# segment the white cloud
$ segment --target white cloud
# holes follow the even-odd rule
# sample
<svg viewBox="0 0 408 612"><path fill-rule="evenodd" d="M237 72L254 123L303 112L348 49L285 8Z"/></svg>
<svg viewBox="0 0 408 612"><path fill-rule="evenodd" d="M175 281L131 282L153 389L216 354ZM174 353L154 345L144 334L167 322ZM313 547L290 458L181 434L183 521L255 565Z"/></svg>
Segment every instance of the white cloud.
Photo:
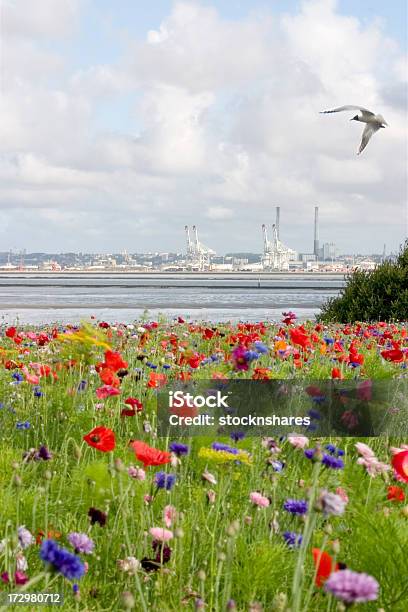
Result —
<svg viewBox="0 0 408 612"><path fill-rule="evenodd" d="M363 24L357 18L338 15L334 0L304 0L298 13L274 16L260 11L240 20L223 20L215 8L192 2L177 2L169 15L141 40L132 39L131 25L127 34L128 44L122 58L73 71L67 58L43 43L63 37L67 43L80 22L84 3L79 0L44 0L29 4L21 0L4 5L2 28L8 32L3 43L4 92L0 100L0 239L7 249L9 237L6 228L19 210L21 247L107 250L182 249L184 223L197 223L206 242L218 251L261 249L260 223L273 221L275 204L281 205L283 239L293 247L305 250L311 246L313 205L320 204L323 239L337 240L344 251L361 248L381 250L383 241L395 248L403 236L407 186L406 72L404 59L396 44L385 35L381 21ZM391 127L375 135L362 156L355 156L363 129L346 114L319 116L318 110L347 103L363 104L383 113ZM138 126L118 135L112 127L125 99L132 99L130 121ZM230 230L226 237L222 222L226 219ZM371 228L364 236L361 229L365 224ZM104 110L105 125L98 118Z"/></svg>

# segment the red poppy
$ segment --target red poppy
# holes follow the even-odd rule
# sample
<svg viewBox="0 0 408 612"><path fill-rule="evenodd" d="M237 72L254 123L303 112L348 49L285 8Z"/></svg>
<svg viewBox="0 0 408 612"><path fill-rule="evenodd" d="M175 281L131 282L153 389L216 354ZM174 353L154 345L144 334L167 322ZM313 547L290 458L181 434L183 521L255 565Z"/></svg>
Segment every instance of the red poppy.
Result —
<svg viewBox="0 0 408 612"><path fill-rule="evenodd" d="M120 385L120 379L116 376L115 372L108 368L103 367L99 372L99 375L102 382L106 385L108 385L114 387L119 387Z"/></svg>
<svg viewBox="0 0 408 612"><path fill-rule="evenodd" d="M389 350L385 350L381 352L382 357L387 361L391 361L395 363L399 363L403 362L404 358L404 354L402 350L398 349L391 349Z"/></svg>
<svg viewBox="0 0 408 612"><path fill-rule="evenodd" d="M113 431L108 428L102 426L98 426L85 436L83 438L90 446L104 452L108 452L114 450L115 446L115 435Z"/></svg>
<svg viewBox="0 0 408 612"><path fill-rule="evenodd" d="M114 372L116 372L121 369L125 369L128 367L128 363L125 361L123 359L119 352L115 352L109 350L105 352L105 366Z"/></svg>
<svg viewBox="0 0 408 612"><path fill-rule="evenodd" d="M404 492L402 488L394 485L395 486L389 486L387 490L387 499L391 501L403 502L405 500L405 496Z"/></svg>
<svg viewBox="0 0 408 612"><path fill-rule="evenodd" d="M143 404L138 399L131 397L127 398L124 402L127 406L128 405L135 409L139 412L142 411L143 407Z"/></svg>
<svg viewBox="0 0 408 612"><path fill-rule="evenodd" d="M149 382L148 380L147 386L151 388L159 388L166 385L167 381L167 379L166 375L162 374L162 373L150 372Z"/></svg>
<svg viewBox="0 0 408 612"><path fill-rule="evenodd" d="M17 331L16 327L12 326L12 327L7 328L5 332L5 335L10 338L14 338L17 332Z"/></svg>
<svg viewBox="0 0 408 612"><path fill-rule="evenodd" d="M121 414L121 416L135 416L137 413L142 411L143 407L142 403L137 399L135 398L130 397L126 399L124 403L131 407L128 409L122 409Z"/></svg>
<svg viewBox="0 0 408 612"><path fill-rule="evenodd" d="M352 363L356 364L361 365L364 363L364 356L363 354L359 354L355 348L356 347L350 347L349 358L349 362Z"/></svg>
<svg viewBox="0 0 408 612"><path fill-rule="evenodd" d="M317 587L322 587L324 583L329 577L333 571L339 571L339 564L334 562L332 558L328 553L317 548L313 548L312 551L314 563L316 568L316 572L315 583Z"/></svg>
<svg viewBox="0 0 408 612"><path fill-rule="evenodd" d="M343 376L341 370L338 368L333 368L331 374L331 378L334 379L343 379Z"/></svg>
<svg viewBox="0 0 408 612"><path fill-rule="evenodd" d="M170 462L171 456L169 452L163 451L150 447L145 443L141 441L132 441L130 445L131 445L135 453L136 458L143 463L144 467L149 466L153 466L165 464Z"/></svg>
<svg viewBox="0 0 408 612"><path fill-rule="evenodd" d="M309 346L311 346L311 342L309 337L305 331L303 327L298 327L300 328L290 329L289 331L292 344L298 345L305 349Z"/></svg>
<svg viewBox="0 0 408 612"><path fill-rule="evenodd" d="M408 482L408 449L395 454L392 458L391 462L394 469L401 478L406 482Z"/></svg>

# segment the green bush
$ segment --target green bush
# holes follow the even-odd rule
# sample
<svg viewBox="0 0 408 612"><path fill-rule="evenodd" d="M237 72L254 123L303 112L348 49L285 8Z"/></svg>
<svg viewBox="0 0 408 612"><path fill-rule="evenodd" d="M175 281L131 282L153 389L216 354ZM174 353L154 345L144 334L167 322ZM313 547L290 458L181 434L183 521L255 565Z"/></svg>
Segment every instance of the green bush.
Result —
<svg viewBox="0 0 408 612"><path fill-rule="evenodd" d="M335 321L345 323L356 321L385 321L396 320L403 321L408 320L408 239L395 262L384 262L372 271L366 271L356 270L347 277L346 285L342 290L339 297L330 299L323 305L321 313L318 318L321 322Z"/></svg>

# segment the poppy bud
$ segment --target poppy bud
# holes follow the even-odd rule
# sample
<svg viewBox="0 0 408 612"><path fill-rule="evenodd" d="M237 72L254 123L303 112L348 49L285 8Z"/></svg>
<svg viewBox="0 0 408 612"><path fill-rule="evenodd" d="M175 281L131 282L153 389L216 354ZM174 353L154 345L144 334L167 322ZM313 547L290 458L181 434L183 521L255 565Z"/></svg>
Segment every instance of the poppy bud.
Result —
<svg viewBox="0 0 408 612"><path fill-rule="evenodd" d="M334 554L337 555L339 554L340 550L340 541L337 539L331 543L331 547Z"/></svg>
<svg viewBox="0 0 408 612"><path fill-rule="evenodd" d="M81 459L82 453L80 448L76 443L74 447L73 453L76 459L80 460Z"/></svg>
<svg viewBox="0 0 408 612"><path fill-rule="evenodd" d="M206 574L204 570L202 569L200 569L197 574L198 579L203 582L206 580Z"/></svg>
<svg viewBox="0 0 408 612"><path fill-rule="evenodd" d="M19 487L22 485L22 481L21 477L18 474L14 474L13 480L13 484L17 487Z"/></svg>
<svg viewBox="0 0 408 612"><path fill-rule="evenodd" d="M273 612L283 612L286 610L287 604L287 596L286 594L281 592L282 593L277 593L274 597L272 601L272 608Z"/></svg>
<svg viewBox="0 0 408 612"><path fill-rule="evenodd" d="M123 592L121 597L122 603L123 608L129 610L133 609L135 605L135 601L134 597L132 593L128 591L124 591L126 592Z"/></svg>

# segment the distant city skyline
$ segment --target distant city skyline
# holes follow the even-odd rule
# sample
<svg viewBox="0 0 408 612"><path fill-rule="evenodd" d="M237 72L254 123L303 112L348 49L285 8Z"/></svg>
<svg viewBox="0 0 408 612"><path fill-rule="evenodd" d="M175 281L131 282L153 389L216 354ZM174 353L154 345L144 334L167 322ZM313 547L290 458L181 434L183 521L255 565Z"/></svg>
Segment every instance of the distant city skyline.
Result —
<svg viewBox="0 0 408 612"><path fill-rule="evenodd" d="M403 0L388 3L378 0L244 0L238 4L223 0L134 2L122 0L119 7L108 0L5 0L0 10L0 251L120 253L154 251L184 252L184 225L198 225L202 241L218 253L262 251L261 224L273 225L276 205L281 207L281 239L288 247L304 253L313 250L313 208L320 206L320 242L335 242L340 252L381 253L385 242L388 252L397 251L407 234L407 3ZM390 127L372 141L360 157L356 155L362 129L345 115L328 117L319 115L320 110L349 103L361 104L385 115Z"/></svg>

